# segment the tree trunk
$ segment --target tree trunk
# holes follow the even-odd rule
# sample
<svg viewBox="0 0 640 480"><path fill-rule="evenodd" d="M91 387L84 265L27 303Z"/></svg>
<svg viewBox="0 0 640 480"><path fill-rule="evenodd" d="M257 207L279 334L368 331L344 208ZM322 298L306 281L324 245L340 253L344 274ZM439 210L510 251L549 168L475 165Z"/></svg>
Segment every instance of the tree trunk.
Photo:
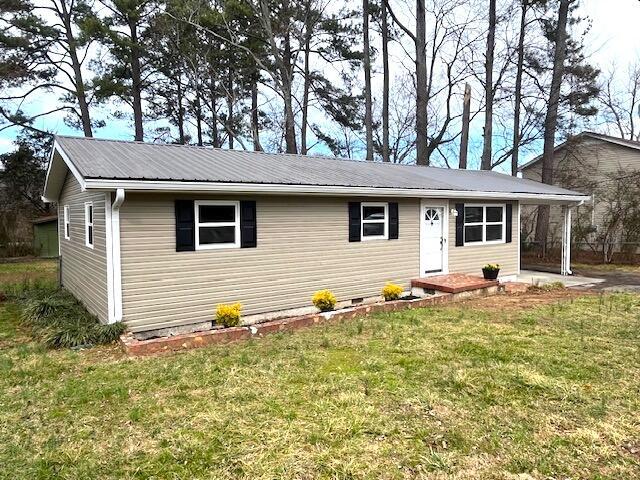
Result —
<svg viewBox="0 0 640 480"><path fill-rule="evenodd" d="M233 149L234 147L233 120L233 109L234 105L233 92L234 85L233 84L233 72L231 68L229 68L227 78L227 111L228 109L227 121L228 143L229 149Z"/></svg>
<svg viewBox="0 0 640 480"><path fill-rule="evenodd" d="M526 32L526 19L528 4L528 0L522 0L519 39L517 53L517 66L515 86L515 106L514 115L513 138L513 147L511 165L511 173L513 177L517 176L519 159L520 137L520 123L522 96L522 84L524 57L524 43Z"/></svg>
<svg viewBox="0 0 640 480"><path fill-rule="evenodd" d="M258 100L258 84L257 79L254 79L251 86L251 100L252 104L251 109L251 122L253 142L254 151L263 151L260 141L259 134L259 123Z"/></svg>
<svg viewBox="0 0 640 480"><path fill-rule="evenodd" d="M559 8L552 79L544 127L544 143L542 167L542 183L553 184L553 156L555 144L555 137L560 94L564 71L564 64L566 56L567 30L566 30L569 7L572 0L561 0ZM546 245L549 223L549 205L541 205L538 210L535 241L542 246L543 255L546 255Z"/></svg>
<svg viewBox="0 0 640 480"><path fill-rule="evenodd" d="M372 112L371 83L371 63L370 52L369 29L369 0L363 0L363 55L364 62L363 62L365 82L365 125L366 147L366 160L373 161L373 136L372 127L373 129Z"/></svg>
<svg viewBox="0 0 640 480"><path fill-rule="evenodd" d="M415 40L416 56L416 152L418 165L429 165L429 161L427 149L427 70L426 47L426 29L425 6L425 0L416 0L416 36Z"/></svg>
<svg viewBox="0 0 640 480"><path fill-rule="evenodd" d="M138 43L137 25L134 20L129 19L129 24L131 39L131 59L130 61L132 81L132 101L135 132L135 141L144 141L142 105L141 101L142 93L142 85L140 59L140 51Z"/></svg>
<svg viewBox="0 0 640 480"><path fill-rule="evenodd" d="M390 83L389 60L388 48L389 38L389 32L387 15L386 2L383 1L381 5L382 27L382 48L383 70L383 93L382 116L382 128L383 132L382 157L383 162L390 162L389 141L389 93Z"/></svg>
<svg viewBox="0 0 640 480"><path fill-rule="evenodd" d="M301 137L301 148L300 152L303 156L307 154L307 138L308 116L310 85L310 55L311 31L312 23L310 17L310 7L311 1L308 0L306 4L305 32L304 51L304 78L303 91L302 114Z"/></svg>
<svg viewBox="0 0 640 480"><path fill-rule="evenodd" d="M459 167L461 169L466 169L467 167L468 146L470 117L471 93L471 86L466 82L463 103L462 129L461 136Z"/></svg>
<svg viewBox="0 0 640 480"><path fill-rule="evenodd" d="M74 87L80 113L82 127L85 137L92 137L92 129L89 110L80 62L78 58L76 46L77 42L73 33L71 22L71 13L68 11L66 1L61 1L62 19L68 46L68 50L74 76Z"/></svg>
<svg viewBox="0 0 640 480"><path fill-rule="evenodd" d="M491 170L492 154L492 132L493 110L494 93L493 78L494 52L495 46L496 12L496 0L489 0L489 22L485 60L485 96L486 102L484 132L484 141L481 165L481 170Z"/></svg>
<svg viewBox="0 0 640 480"><path fill-rule="evenodd" d="M212 129L211 133L212 139L212 143L214 148L220 148L221 144L219 132L218 127L218 114L217 97L215 91L215 82L212 78L211 83L210 99L211 109L211 113L212 117L211 121Z"/></svg>
<svg viewBox="0 0 640 480"><path fill-rule="evenodd" d="M177 122L179 137L179 144L185 144L186 138L185 140L184 119L183 97L182 84L182 79L179 74L176 87L177 113Z"/></svg>

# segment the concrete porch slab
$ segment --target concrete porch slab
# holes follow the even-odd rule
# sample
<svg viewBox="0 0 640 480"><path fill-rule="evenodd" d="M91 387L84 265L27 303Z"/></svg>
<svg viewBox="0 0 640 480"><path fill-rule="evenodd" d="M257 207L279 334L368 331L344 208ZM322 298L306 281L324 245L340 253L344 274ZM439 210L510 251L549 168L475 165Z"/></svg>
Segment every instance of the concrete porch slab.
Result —
<svg viewBox="0 0 640 480"><path fill-rule="evenodd" d="M605 280L601 278L588 277L576 275L564 276L559 274L553 273L530 270L522 270L515 281L532 285L543 285L555 282L562 282L566 287L575 288L593 288L604 282Z"/></svg>
<svg viewBox="0 0 640 480"><path fill-rule="evenodd" d="M481 277L463 274L446 274L429 277L418 278L411 281L412 288L418 287L427 290L439 291L449 293L457 293L486 288L499 285L498 280L487 280Z"/></svg>

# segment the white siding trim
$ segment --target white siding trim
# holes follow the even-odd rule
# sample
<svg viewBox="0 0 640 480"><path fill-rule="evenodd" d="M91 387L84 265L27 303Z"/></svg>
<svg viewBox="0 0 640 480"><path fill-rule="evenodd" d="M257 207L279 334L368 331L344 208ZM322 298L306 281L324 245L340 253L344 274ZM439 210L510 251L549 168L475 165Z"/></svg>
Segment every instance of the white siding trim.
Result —
<svg viewBox="0 0 640 480"><path fill-rule="evenodd" d="M521 205L519 201L517 204L517 220L516 222L518 235L517 236L517 254L518 256L517 269L518 276L521 272L521 237L520 239L521 233ZM515 237L512 230L512 242Z"/></svg>
<svg viewBox="0 0 640 480"><path fill-rule="evenodd" d="M93 202L84 202L84 208L85 242L85 246L92 249L94 248L95 240L95 228L94 230L95 213L93 205ZM89 221L89 210L91 210L91 221ZM91 241L89 234L91 230Z"/></svg>
<svg viewBox="0 0 640 480"><path fill-rule="evenodd" d="M389 222L388 203L386 202L360 202L361 215L360 230L361 241L389 240L388 239ZM384 208L384 217L383 221L378 219L374 220L364 220L364 207L380 207ZM383 235L369 236L364 236L364 225L368 223L383 223Z"/></svg>
<svg viewBox="0 0 640 480"><path fill-rule="evenodd" d="M115 308L113 272L112 229L112 213L111 196L110 192L105 192L105 239L106 243L105 247L106 251L107 271L107 290L108 310L107 323L114 323L115 319Z"/></svg>
<svg viewBox="0 0 640 480"><path fill-rule="evenodd" d="M194 202L195 250L205 250L231 248L240 248L240 202L233 200L200 200ZM235 218L234 222L200 222L199 217L199 206L215 206L217 205L226 206L234 206L235 212ZM227 243L200 244L199 233L201 227L224 227L227 226L234 226L234 243Z"/></svg>

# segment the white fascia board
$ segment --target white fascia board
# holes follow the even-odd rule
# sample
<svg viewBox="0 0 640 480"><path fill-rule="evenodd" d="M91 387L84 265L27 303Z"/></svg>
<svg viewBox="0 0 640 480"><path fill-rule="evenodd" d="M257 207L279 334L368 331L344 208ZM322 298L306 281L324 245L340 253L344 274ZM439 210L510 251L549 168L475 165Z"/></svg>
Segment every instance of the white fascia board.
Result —
<svg viewBox="0 0 640 480"><path fill-rule="evenodd" d="M46 202L53 202L57 201L57 195L55 198L47 194L48 192L52 171L52 167L54 163L55 152L57 151L67 167L72 173L80 185L82 191L85 191L87 187L85 180L68 156L64 151L55 139L51 152L46 175L44 190L44 194L41 199Z"/></svg>
<svg viewBox="0 0 640 480"><path fill-rule="evenodd" d="M503 200L526 200L548 202L570 203L583 201L591 197L582 195L542 194L493 192L487 191L441 190L401 188L331 186L298 185L282 184L266 184L201 182L119 180L86 179L86 189L109 190L120 188L132 191L157 192L223 193L282 194L314 195L325 196L329 195L346 196L453 198L475 198Z"/></svg>

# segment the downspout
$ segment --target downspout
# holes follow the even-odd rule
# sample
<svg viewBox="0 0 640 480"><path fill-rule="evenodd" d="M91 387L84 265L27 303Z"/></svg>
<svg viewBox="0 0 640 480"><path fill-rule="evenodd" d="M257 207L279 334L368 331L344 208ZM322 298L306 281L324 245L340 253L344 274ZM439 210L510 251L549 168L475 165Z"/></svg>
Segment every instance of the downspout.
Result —
<svg viewBox="0 0 640 480"><path fill-rule="evenodd" d="M120 209L125 199L125 190L119 187L116 191L115 198L111 207L111 222L112 240L111 244L112 254L112 271L113 285L114 313L113 322L117 322L122 321L123 316L122 301L122 289L120 245Z"/></svg>

